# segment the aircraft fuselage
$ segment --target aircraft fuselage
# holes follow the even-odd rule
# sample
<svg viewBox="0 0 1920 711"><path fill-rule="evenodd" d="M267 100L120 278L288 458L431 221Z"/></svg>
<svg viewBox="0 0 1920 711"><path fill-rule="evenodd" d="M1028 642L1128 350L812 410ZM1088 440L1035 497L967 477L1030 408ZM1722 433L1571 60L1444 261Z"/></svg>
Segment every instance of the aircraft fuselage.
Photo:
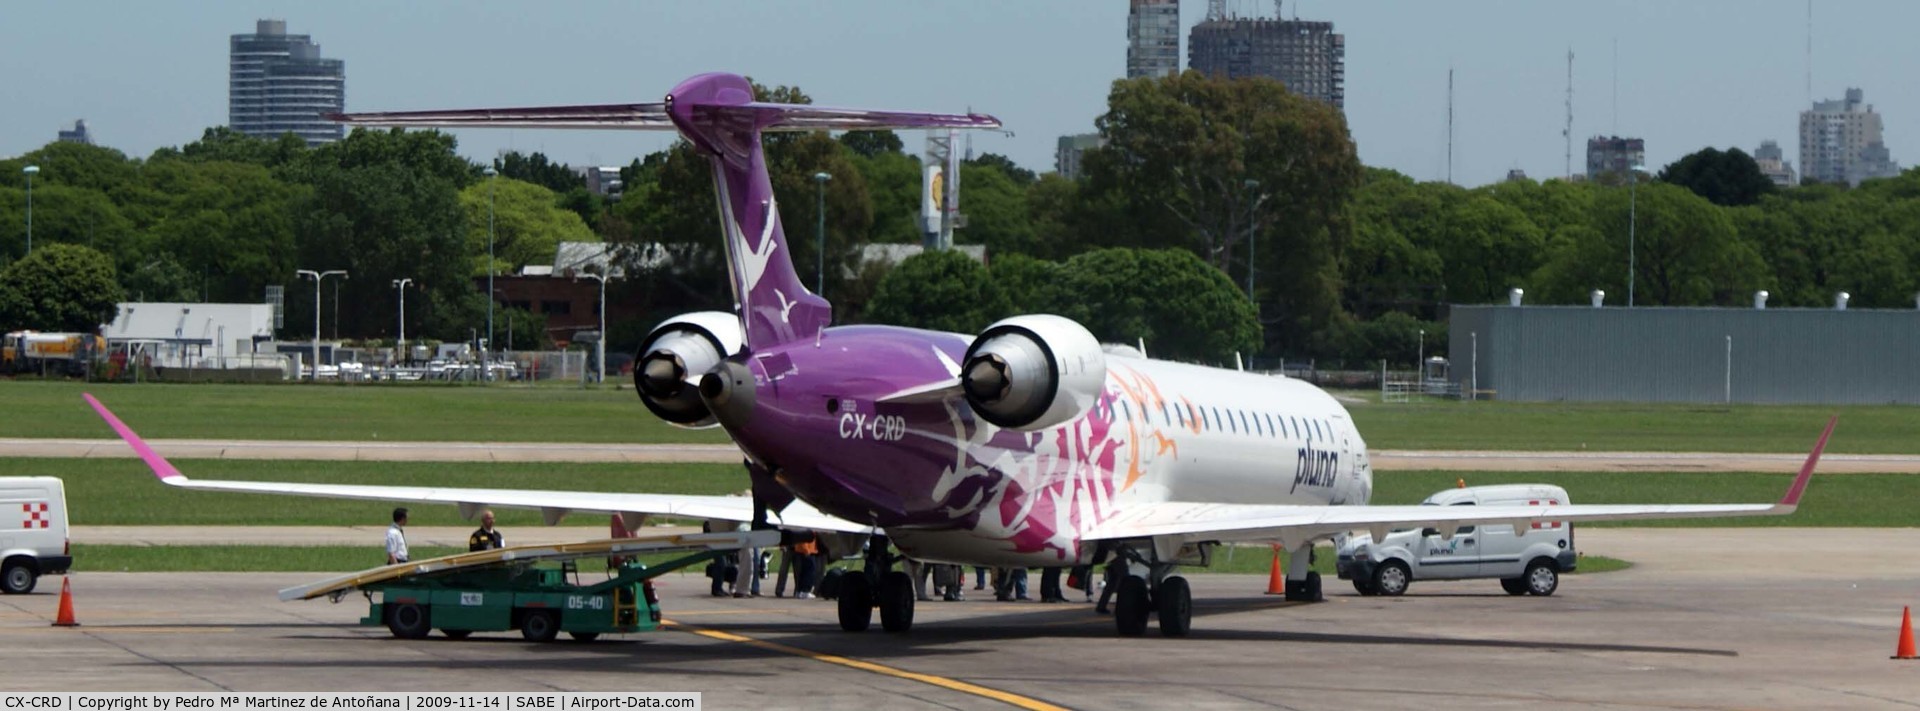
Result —
<svg viewBox="0 0 1920 711"><path fill-rule="evenodd" d="M883 527L901 549L918 558L974 564L1031 566L1083 564L1094 554L1079 535L1126 505L1164 501L1318 505L1365 504L1373 488L1365 447L1343 406L1320 389L1293 379L1109 354L1105 387L1093 408L1062 426L1031 432L1000 428L978 417L961 397L937 402L877 402L909 386L950 378L972 339L963 335L886 326L851 326L826 329L819 337L763 350L745 358L753 377L755 406L746 422L727 425L736 442L799 498L830 514Z"/></svg>

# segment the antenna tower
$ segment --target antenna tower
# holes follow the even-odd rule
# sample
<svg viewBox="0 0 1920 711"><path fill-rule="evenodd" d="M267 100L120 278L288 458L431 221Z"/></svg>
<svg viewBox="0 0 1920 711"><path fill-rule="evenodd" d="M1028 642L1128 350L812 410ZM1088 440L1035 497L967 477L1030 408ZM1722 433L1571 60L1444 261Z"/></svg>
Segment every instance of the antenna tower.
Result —
<svg viewBox="0 0 1920 711"><path fill-rule="evenodd" d="M1207 21L1221 21L1227 19L1227 0L1208 0Z"/></svg>
<svg viewBox="0 0 1920 711"><path fill-rule="evenodd" d="M1453 183L1454 122L1454 69L1450 67L1448 77L1447 112L1447 133L1448 137L1447 150L1447 172L1446 179L1449 184Z"/></svg>
<svg viewBox="0 0 1920 711"><path fill-rule="evenodd" d="M1574 52L1569 48L1567 55L1566 122L1563 131L1563 137L1565 141L1565 176L1567 180L1571 180L1573 175L1571 171L1571 161L1573 150L1573 141L1571 132L1573 127L1573 74Z"/></svg>

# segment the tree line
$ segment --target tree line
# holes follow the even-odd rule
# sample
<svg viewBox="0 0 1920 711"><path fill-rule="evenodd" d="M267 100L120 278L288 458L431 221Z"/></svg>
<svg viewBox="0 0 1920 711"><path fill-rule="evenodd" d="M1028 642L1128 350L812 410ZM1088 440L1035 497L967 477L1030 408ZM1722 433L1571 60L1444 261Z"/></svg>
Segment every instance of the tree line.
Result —
<svg viewBox="0 0 1920 711"><path fill-rule="evenodd" d="M1842 289L1863 307L1912 307L1920 262L1920 175L1911 173L1854 187L1820 185L1776 191L1744 152L1705 149L1630 185L1608 175L1589 181L1510 181L1469 189L1362 166L1342 115L1266 80L1189 75L1116 81L1097 127L1106 145L1086 152L1078 179L1031 171L993 153L963 161L961 208L969 218L956 241L987 246L984 266L952 254L924 255L890 269L855 260L863 243L919 243L920 162L892 132L768 135L767 161L795 262L815 261L816 190L825 203L825 286L839 322L886 322L968 332L1009 314L1046 311L1076 317L1107 341L1146 343L1153 354L1223 363L1241 354L1411 363L1423 329L1431 352L1443 346L1447 304L1503 302L1508 288L1525 288L1531 304L1584 304L1594 288L1624 305L1631 251L1636 306L1745 305L1755 290L1769 290L1774 306L1824 306ZM615 201L593 194L574 170L538 154L507 154L486 167L457 156L453 137L433 131L356 130L341 142L311 148L291 136L268 141L215 127L194 142L137 160L103 147L58 142L0 164L0 177L34 164L34 256L25 256L25 185L0 185L0 328L78 329L109 319L114 299L258 302L269 284L286 286L287 338L310 335L312 285L292 278L295 269L347 269L337 321L326 303L321 335L386 340L396 331L394 278L413 278L408 331L456 341L485 324L486 298L475 278L551 261L560 241L603 241L626 262L627 278L608 284L608 297L644 305L645 317L610 324L610 348L631 349L656 320L680 311L729 307L707 162L684 143L634 160L620 170L625 192ZM763 101L809 102L799 88L755 86ZM515 347L537 347L538 329L520 329Z"/></svg>

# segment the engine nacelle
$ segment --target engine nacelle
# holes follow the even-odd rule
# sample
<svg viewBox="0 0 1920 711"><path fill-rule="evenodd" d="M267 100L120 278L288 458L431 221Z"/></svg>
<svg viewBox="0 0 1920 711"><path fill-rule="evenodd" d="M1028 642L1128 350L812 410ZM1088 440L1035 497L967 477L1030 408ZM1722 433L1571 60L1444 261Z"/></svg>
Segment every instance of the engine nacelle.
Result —
<svg viewBox="0 0 1920 711"><path fill-rule="evenodd" d="M674 317L654 328L643 341L634 370L636 391L651 412L670 423L688 427L709 427L717 422L697 390L700 379L743 346L744 336L739 318L725 312L695 312Z"/></svg>
<svg viewBox="0 0 1920 711"><path fill-rule="evenodd" d="M1028 431L1044 429L1071 421L1091 409L1102 392L1106 376L1106 360L1100 344L1089 331L1072 319L1051 315L1023 315L1002 320L988 327L970 346L963 361L960 379L967 402L982 419L1004 428Z"/></svg>

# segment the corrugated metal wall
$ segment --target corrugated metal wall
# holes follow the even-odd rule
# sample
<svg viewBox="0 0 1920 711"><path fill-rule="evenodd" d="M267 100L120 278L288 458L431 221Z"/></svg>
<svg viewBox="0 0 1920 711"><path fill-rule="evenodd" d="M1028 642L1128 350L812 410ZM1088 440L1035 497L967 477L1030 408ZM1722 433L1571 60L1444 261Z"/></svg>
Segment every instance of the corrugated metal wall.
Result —
<svg viewBox="0 0 1920 711"><path fill-rule="evenodd" d="M1920 404L1920 311L1792 309L1520 307L1453 305L1449 331L1453 375L1465 389L1476 387L1503 401L1585 401Z"/></svg>

